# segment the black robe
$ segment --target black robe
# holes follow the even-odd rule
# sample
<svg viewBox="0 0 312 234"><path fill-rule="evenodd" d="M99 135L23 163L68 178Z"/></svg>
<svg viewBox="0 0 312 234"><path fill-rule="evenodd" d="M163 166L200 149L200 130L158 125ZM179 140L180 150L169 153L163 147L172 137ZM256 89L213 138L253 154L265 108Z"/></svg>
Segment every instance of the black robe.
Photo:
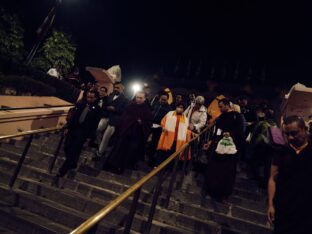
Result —
<svg viewBox="0 0 312 234"><path fill-rule="evenodd" d="M235 182L236 170L236 166L238 159L238 154L240 150L243 143L244 136L243 127L243 120L241 114L235 111L231 112L222 113L220 117L217 119L215 129L212 136L212 142L209 151L209 158L206 170L206 178L205 189L210 195L218 200L222 200L232 194L233 188ZM231 155L220 155L215 152L218 143L222 138L224 132L229 132L237 148L238 153Z"/></svg>
<svg viewBox="0 0 312 234"><path fill-rule="evenodd" d="M89 110L82 124L79 120L87 104L86 102L82 102L77 104L75 108L72 110L72 114L68 121L67 125L68 129L68 132L65 139L64 146L64 150L66 157L66 159L63 164L59 170L59 174L62 178L67 172L69 170L77 167L77 165L84 143L95 131L100 118L100 108L95 104L89 104Z"/></svg>
<svg viewBox="0 0 312 234"><path fill-rule="evenodd" d="M311 214L312 206L312 189L311 185L312 171L312 145L311 141L306 148L305 148L298 154L290 147L282 147L274 152L272 164L278 167L278 173L276 179L276 190L273 202L274 202L275 210L274 233L279 234L307 234L311 233L311 228L312 218Z"/></svg>
<svg viewBox="0 0 312 234"><path fill-rule="evenodd" d="M145 103L140 105L135 103L131 103L126 109L123 114L117 127L116 134L116 142L114 142L113 148L111 153L108 158L108 165L113 168L123 170L126 168L133 168L138 161L144 159L145 149L146 142L149 135L153 120L151 111L150 106ZM139 124L139 118L142 121Z"/></svg>

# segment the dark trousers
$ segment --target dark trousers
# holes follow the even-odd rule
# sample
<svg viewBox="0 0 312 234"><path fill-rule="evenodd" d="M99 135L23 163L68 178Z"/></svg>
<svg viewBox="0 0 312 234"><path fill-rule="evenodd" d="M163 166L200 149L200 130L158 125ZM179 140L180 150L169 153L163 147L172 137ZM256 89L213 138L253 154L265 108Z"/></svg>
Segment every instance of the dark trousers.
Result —
<svg viewBox="0 0 312 234"><path fill-rule="evenodd" d="M251 176L256 180L258 181L260 186L266 188L268 181L270 173L270 169L272 157L272 150L267 146L262 145L264 146L257 147L255 148L246 160L247 160ZM260 174L260 169L262 165L263 167L263 179L261 179Z"/></svg>
<svg viewBox="0 0 312 234"><path fill-rule="evenodd" d="M238 159L238 155L220 155L214 152L214 148L210 159L206 168L204 189L210 196L219 201L228 198L232 194L235 181L236 173L236 167Z"/></svg>
<svg viewBox="0 0 312 234"><path fill-rule="evenodd" d="M148 148L147 157L148 155L148 163L152 166L156 165L155 164L156 158L155 160L155 155L157 148L160 137L162 132L162 128L152 128L151 133L152 134L152 138L150 144Z"/></svg>
<svg viewBox="0 0 312 234"><path fill-rule="evenodd" d="M87 138L84 133L84 132L83 128L79 127L77 127L77 128L69 130L64 143L64 150L66 157L66 159L60 169L58 175L62 178L69 170L74 169L78 166L77 165L83 145Z"/></svg>
<svg viewBox="0 0 312 234"><path fill-rule="evenodd" d="M176 151L176 141L175 141L172 146L170 150L166 151L160 150L157 151L156 160L156 164L157 166L161 164L164 161L171 155ZM167 168L167 169L171 170L174 164L174 159L169 165Z"/></svg>

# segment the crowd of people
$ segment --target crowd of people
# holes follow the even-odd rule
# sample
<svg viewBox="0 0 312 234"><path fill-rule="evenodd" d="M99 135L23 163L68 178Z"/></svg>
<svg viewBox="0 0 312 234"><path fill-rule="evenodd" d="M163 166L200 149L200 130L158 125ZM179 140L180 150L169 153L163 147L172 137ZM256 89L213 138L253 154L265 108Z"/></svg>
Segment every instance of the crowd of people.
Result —
<svg viewBox="0 0 312 234"><path fill-rule="evenodd" d="M311 171L312 165L308 129L301 117L293 116L284 119L282 126L278 127L278 122L274 114L274 109L266 104L262 104L255 106L250 105L246 96L241 96L231 100L227 98L216 99L220 113L217 118L213 118L209 114L204 96L175 94L173 102L169 104L169 93L162 89L155 97L149 97L144 90L136 92L133 99L129 100L124 94L125 88L121 82L115 82L113 92L108 95L107 88L103 86L90 85L86 87L83 97L69 114L64 149L67 156L55 179L65 176L68 171L76 168L83 145L88 141L89 146L95 148L93 160L97 163L102 163L101 168L120 174L126 169L136 170L138 161L144 161L152 168L156 167L177 150L209 125L211 136L208 142L203 142L203 148L207 162L203 172L205 180L202 195L209 195L215 200L226 204L233 191L236 176L237 164L240 160L245 162L249 178L258 182L260 188L266 189L268 184L268 217L270 222L274 222L276 233L307 233L303 232L287 232L298 225L304 229L311 219L310 216L302 217L302 210L307 212L312 208L310 200L312 193L311 189L306 187L312 177ZM181 160L190 160L192 156L190 151L183 154Z"/></svg>

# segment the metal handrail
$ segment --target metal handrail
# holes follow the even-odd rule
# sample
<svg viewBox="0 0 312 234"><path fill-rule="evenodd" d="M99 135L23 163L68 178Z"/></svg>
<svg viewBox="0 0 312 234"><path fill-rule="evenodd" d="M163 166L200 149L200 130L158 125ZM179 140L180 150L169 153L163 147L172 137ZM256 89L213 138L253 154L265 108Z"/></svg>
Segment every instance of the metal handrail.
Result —
<svg viewBox="0 0 312 234"><path fill-rule="evenodd" d="M17 110L32 109L36 109L51 108L68 107L74 107L74 105L70 104L66 105L48 105L33 107L0 107L0 111L6 111Z"/></svg>
<svg viewBox="0 0 312 234"><path fill-rule="evenodd" d="M190 144L199 138L203 134L209 130L212 126L208 126L195 137L191 139L188 143L186 143L177 151L168 157L167 159L154 169L138 181L128 189L95 214L88 219L80 225L75 229L70 232L70 234L81 234L86 232L95 226L105 217L121 204L124 201L128 198L134 193L135 193L133 200L133 202L137 202L139 193L141 188L152 178L160 172L164 170L168 165L171 162L186 149L190 146Z"/></svg>
<svg viewBox="0 0 312 234"><path fill-rule="evenodd" d="M8 185L11 189L14 186L15 182L20 171L27 154L32 142L33 138L34 135L42 133L51 132L66 129L63 127L54 127L52 128L48 128L35 130L27 131L19 133L3 136L0 136L0 141L3 140L20 137L25 136L29 136L29 137L16 167L12 176L11 177ZM48 171L51 173L53 169L56 160L60 149L64 138L64 134L62 134L62 135L56 150L55 151L53 159L49 165Z"/></svg>
<svg viewBox="0 0 312 234"><path fill-rule="evenodd" d="M23 136L32 135L42 133L54 131L60 130L64 128L65 127L53 127L51 128L47 128L34 130L22 132L14 134L2 136L0 136L0 141L3 140L8 139L15 138Z"/></svg>

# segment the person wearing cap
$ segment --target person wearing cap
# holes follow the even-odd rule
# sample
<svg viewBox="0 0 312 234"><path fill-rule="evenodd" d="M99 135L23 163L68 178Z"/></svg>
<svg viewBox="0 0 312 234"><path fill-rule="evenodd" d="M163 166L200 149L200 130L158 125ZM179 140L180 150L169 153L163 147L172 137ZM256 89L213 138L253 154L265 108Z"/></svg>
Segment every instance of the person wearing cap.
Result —
<svg viewBox="0 0 312 234"><path fill-rule="evenodd" d="M184 112L186 116L189 120L189 128L191 131L199 133L205 126L207 122L207 108L204 106L205 102L205 98L202 96L197 96L195 99L195 104L193 105L191 104Z"/></svg>

